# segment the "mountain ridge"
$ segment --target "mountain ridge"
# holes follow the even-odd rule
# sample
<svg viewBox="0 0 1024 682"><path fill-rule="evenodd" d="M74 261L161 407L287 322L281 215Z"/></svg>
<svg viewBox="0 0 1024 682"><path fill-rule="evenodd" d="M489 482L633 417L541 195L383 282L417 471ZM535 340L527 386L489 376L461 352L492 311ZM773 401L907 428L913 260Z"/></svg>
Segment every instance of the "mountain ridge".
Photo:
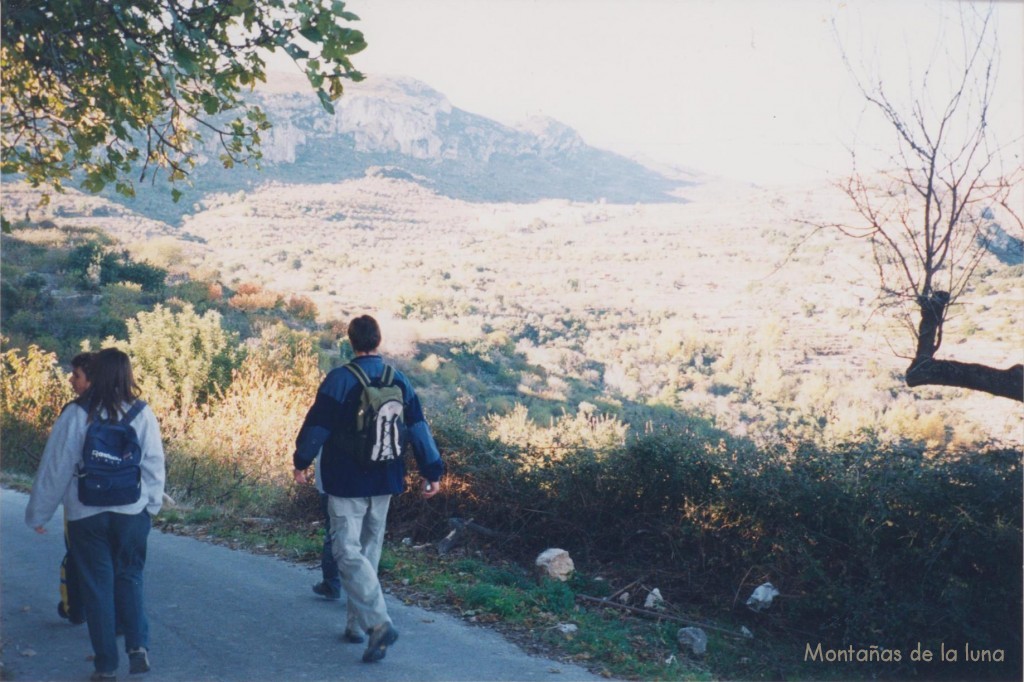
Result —
<svg viewBox="0 0 1024 682"><path fill-rule="evenodd" d="M698 184L700 177L690 172L672 173L587 144L573 128L551 118L535 117L515 128L456 107L441 93L419 81L406 77L389 76L351 85L330 115L311 92L272 91L252 93L251 102L263 108L275 127L263 136L261 170L241 166L225 170L217 163L217 140L209 140L203 149L182 202L173 204L168 191L148 186L137 188L137 199L125 199L110 193L106 196L150 218L178 225L206 195L250 190L266 182L293 184L332 184L362 177L371 169L386 167L400 168L425 187L450 198L483 203L529 203L547 199L624 204L645 203L686 203L679 190Z"/></svg>

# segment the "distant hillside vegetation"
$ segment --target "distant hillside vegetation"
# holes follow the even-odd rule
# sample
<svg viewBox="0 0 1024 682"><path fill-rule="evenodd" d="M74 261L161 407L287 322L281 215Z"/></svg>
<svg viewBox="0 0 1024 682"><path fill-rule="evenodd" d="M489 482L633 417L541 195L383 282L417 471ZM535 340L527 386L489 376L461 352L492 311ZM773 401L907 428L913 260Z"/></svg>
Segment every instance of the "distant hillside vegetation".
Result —
<svg viewBox="0 0 1024 682"><path fill-rule="evenodd" d="M4 214L33 217L17 237L25 240L51 220L64 227L100 228L122 240L137 259L170 268L171 280L210 283L252 309L290 304L313 310L320 330L369 310L385 321L389 354L399 355L433 404L456 404L473 414L510 414L520 404L540 424L588 405L631 420L655 409L703 414L728 431L771 438L780 433L829 440L866 432L931 447L993 439L1019 443L1023 416L1012 402L956 389L908 390L902 382L907 331L874 310L875 279L868 252L834 233L807 234L800 222L842 217L843 205L822 186L759 191L712 184L687 190L689 203L620 205L552 200L527 204L466 202L429 191L405 170L383 165L361 179L332 184L266 183L253 190L211 195L177 228L102 206L103 200L68 192L40 209L37 192L13 184L5 189ZM999 365L1019 352L1023 310L1010 304L1021 295L1020 269L990 257L983 264L965 305L947 327L949 355ZM5 253L5 284L38 286L48 269L23 265L15 276ZM43 331L50 325L20 316Z"/></svg>

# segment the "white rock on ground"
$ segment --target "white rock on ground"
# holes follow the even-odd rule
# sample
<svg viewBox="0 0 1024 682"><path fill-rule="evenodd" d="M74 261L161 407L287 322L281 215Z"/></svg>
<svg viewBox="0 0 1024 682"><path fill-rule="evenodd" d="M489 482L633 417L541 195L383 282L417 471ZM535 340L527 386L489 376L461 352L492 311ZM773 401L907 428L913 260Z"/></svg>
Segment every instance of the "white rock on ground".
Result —
<svg viewBox="0 0 1024 682"><path fill-rule="evenodd" d="M542 577L549 577L563 582L567 581L574 571L574 563L567 551L559 548L550 548L539 554L535 562L538 571Z"/></svg>

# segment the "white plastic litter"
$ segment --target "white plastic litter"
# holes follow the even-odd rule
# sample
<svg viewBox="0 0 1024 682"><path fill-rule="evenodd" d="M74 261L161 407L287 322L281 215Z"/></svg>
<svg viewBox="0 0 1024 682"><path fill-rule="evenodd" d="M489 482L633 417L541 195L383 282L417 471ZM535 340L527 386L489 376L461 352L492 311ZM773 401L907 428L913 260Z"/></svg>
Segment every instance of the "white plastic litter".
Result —
<svg viewBox="0 0 1024 682"><path fill-rule="evenodd" d="M756 588L746 602L746 605L753 611L759 612L769 607L776 596L780 594L779 590L774 587L769 581Z"/></svg>

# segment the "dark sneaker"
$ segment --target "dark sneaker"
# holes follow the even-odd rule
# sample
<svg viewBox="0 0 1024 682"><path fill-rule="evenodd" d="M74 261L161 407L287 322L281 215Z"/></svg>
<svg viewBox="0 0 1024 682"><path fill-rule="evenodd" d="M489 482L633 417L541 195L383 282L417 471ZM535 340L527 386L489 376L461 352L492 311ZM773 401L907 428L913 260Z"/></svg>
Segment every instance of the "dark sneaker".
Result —
<svg viewBox="0 0 1024 682"><path fill-rule="evenodd" d="M362 657L363 662L369 663L379 661L385 657L388 647L395 643L398 638L398 632L389 622L376 627L371 631L368 645Z"/></svg>
<svg viewBox="0 0 1024 682"><path fill-rule="evenodd" d="M365 639L358 631L347 627L342 636L343 640L348 643L359 644L363 643Z"/></svg>
<svg viewBox="0 0 1024 682"><path fill-rule="evenodd" d="M129 660L129 674L139 674L148 672L150 668L147 649L142 648L131 650L128 654Z"/></svg>
<svg viewBox="0 0 1024 682"><path fill-rule="evenodd" d="M108 682L112 680L116 680L116 672L103 672L95 671L90 677L90 682Z"/></svg>
<svg viewBox="0 0 1024 682"><path fill-rule="evenodd" d="M319 582L312 587L313 592L329 600L340 600L340 591L333 589L330 585L325 582Z"/></svg>

